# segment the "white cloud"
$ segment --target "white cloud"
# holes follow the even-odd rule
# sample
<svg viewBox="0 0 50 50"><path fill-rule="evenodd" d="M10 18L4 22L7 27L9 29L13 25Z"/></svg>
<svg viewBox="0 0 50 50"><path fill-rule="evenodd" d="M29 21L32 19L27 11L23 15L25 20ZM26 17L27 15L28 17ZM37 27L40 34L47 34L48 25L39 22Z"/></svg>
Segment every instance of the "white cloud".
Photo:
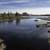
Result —
<svg viewBox="0 0 50 50"><path fill-rule="evenodd" d="M17 12L21 13L26 12L30 14L40 14L38 15L43 14L50 14L50 7L42 7L44 8L41 7L39 8L22 8L18 9L20 8L16 8L6 9L8 10L4 9L6 10L2 9L1 8L0 13L3 12L9 12L7 11L12 12L14 13Z"/></svg>
<svg viewBox="0 0 50 50"><path fill-rule="evenodd" d="M17 0L15 1L10 1L0 2L0 4L5 4L16 3L25 3L31 1L29 0Z"/></svg>
<svg viewBox="0 0 50 50"><path fill-rule="evenodd" d="M17 9L17 11L21 13L26 12L30 14L40 14L38 15L43 14L50 14L50 7L46 8L48 7L43 8L45 7L41 8L30 8L24 9L26 8L21 9Z"/></svg>

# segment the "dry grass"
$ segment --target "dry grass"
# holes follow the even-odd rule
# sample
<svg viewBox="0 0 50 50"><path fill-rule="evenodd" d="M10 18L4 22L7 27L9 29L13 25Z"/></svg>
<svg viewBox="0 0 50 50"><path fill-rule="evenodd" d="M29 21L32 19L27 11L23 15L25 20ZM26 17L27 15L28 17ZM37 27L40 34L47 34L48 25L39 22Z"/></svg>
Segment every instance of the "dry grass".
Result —
<svg viewBox="0 0 50 50"><path fill-rule="evenodd" d="M48 34L48 42L50 45L50 36Z"/></svg>
<svg viewBox="0 0 50 50"><path fill-rule="evenodd" d="M50 20L50 16L48 16L48 20Z"/></svg>
<svg viewBox="0 0 50 50"><path fill-rule="evenodd" d="M2 44L3 40L1 38L0 40L0 50L5 50L3 49L7 47L6 46L3 42Z"/></svg>

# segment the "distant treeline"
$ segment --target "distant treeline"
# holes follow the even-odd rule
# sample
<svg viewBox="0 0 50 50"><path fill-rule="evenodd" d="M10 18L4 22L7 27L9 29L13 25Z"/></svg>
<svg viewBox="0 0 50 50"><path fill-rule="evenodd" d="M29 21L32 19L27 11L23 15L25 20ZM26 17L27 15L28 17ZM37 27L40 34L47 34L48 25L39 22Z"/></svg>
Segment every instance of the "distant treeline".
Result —
<svg viewBox="0 0 50 50"><path fill-rule="evenodd" d="M29 16L29 14L25 12L21 14L17 12L15 13L10 13L12 12L8 13L10 12L7 13L3 12L5 13L0 13L0 19L18 19L22 17L20 16Z"/></svg>
<svg viewBox="0 0 50 50"><path fill-rule="evenodd" d="M49 14L43 15L35 15L29 14L26 12L24 12L21 14L17 12L15 13L8 12L8 13L3 12L5 13L0 13L0 20L3 19L3 20L6 19L18 19L25 18L21 16L50 16Z"/></svg>

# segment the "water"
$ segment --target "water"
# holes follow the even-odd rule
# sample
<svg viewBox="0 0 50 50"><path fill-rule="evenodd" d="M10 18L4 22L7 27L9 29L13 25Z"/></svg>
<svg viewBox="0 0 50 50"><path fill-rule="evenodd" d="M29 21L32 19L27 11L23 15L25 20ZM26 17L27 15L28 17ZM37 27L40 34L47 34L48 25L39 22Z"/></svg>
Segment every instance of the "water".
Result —
<svg viewBox="0 0 50 50"><path fill-rule="evenodd" d="M7 22L9 21L1 22L0 23L0 31L3 30L8 30L6 31L11 30L9 31L13 30L16 30L17 27L18 29L18 27L22 29L24 29L25 28L25 27L29 29L29 28L32 29L30 28L35 27L34 17L35 18L47 18L47 16L28 16L31 18L27 19L22 19L17 22L16 20L11 21ZM24 27L24 28L23 28L23 27Z"/></svg>
<svg viewBox="0 0 50 50"><path fill-rule="evenodd" d="M33 18L38 18L46 20L48 20L48 17L46 16L24 16L22 17L27 17L32 19Z"/></svg>
<svg viewBox="0 0 50 50"><path fill-rule="evenodd" d="M38 29L35 24L34 18L39 17L37 16L29 19L22 19L18 22L15 20L14 20L10 22L5 21L7 22L1 22L0 25L0 31L3 32L14 32L23 33L27 34L35 32L33 33L36 33L32 35L34 36L35 34L35 37L42 38L47 38L47 30L48 32L47 28L43 28L41 31L39 27ZM38 36L36 35L38 32Z"/></svg>
<svg viewBox="0 0 50 50"><path fill-rule="evenodd" d="M46 27L43 28L41 29L36 27L36 25L34 21L34 17L29 19L22 19L18 23L16 20L13 20L14 21L8 22L6 21L6 22L0 22L0 36L1 36L4 38L8 41L8 45L9 47L13 46L14 47L14 45L21 43L21 44L24 44L21 46L26 45L28 47L28 44L30 46L38 47L41 48L41 47L46 47L48 45L48 31ZM9 39L11 39L9 40ZM17 46L18 46L18 45ZM16 46L15 47L16 47Z"/></svg>

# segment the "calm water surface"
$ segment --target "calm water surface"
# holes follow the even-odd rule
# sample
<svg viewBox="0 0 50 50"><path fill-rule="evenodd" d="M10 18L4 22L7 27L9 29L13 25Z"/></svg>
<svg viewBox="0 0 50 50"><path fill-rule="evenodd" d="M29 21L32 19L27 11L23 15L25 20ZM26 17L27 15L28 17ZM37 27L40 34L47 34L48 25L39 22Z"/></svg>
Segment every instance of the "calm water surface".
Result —
<svg viewBox="0 0 50 50"><path fill-rule="evenodd" d="M15 20L12 21L12 22L2 22L0 23L0 31L4 32L5 31L5 32L8 31L8 32L17 32L20 33L21 32L21 33L33 33L34 32L35 33L34 35L37 34L36 36L38 35L38 37L43 37L44 38L44 37L47 38L47 34L48 32L47 32L48 31L47 28L44 28L41 31L40 28L37 28L33 19L37 17L34 17L30 19L22 19L17 23L17 21ZM38 16L37 16L38 17ZM38 34L37 34L38 33ZM39 36L40 35L40 36Z"/></svg>

